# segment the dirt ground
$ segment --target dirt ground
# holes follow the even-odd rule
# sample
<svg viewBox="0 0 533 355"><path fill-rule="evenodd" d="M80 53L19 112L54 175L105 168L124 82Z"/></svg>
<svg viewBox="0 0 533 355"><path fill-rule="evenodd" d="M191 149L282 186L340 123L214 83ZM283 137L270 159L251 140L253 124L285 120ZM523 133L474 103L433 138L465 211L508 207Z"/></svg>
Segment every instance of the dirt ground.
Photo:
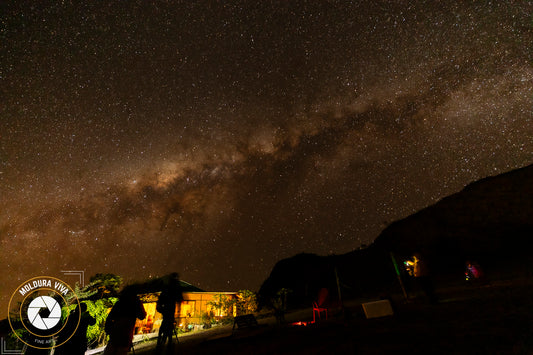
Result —
<svg viewBox="0 0 533 355"><path fill-rule="evenodd" d="M278 326L264 319L262 327L252 330L242 330L232 336L230 327L188 337L180 337L180 344L173 349L172 354L393 354L533 354L533 280L497 281L487 285L449 287L438 291L439 303L430 305L423 299L415 299L407 302L399 295L393 297L394 316L366 320L359 301L355 300L345 302L345 313L332 311L327 320L304 326L285 325ZM288 322L312 320L312 310L308 309L286 315ZM153 344L146 344L135 351L137 355L154 353Z"/></svg>

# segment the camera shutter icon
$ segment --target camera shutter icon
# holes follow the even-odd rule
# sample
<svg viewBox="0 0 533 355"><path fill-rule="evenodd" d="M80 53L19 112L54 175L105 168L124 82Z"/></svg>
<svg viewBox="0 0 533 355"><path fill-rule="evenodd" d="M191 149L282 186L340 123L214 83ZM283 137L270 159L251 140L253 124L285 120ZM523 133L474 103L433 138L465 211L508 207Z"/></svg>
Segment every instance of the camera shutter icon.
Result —
<svg viewBox="0 0 533 355"><path fill-rule="evenodd" d="M47 330L51 329L57 325L61 319L61 307L57 301L53 298L48 296L39 296L30 302L27 312L30 323L36 328L42 330Z"/></svg>

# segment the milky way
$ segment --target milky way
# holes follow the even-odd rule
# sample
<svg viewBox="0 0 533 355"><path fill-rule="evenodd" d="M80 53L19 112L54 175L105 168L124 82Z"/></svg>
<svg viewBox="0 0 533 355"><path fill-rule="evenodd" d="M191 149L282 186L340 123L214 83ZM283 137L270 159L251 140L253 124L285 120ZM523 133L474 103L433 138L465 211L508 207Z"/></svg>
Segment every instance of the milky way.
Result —
<svg viewBox="0 0 533 355"><path fill-rule="evenodd" d="M66 1L54 4L3 4L1 37L0 174L0 240L3 271L0 277L2 309L16 286L26 279L43 274L61 277L61 270L117 273L130 282L178 270L182 278L207 290L257 289L277 260L305 251L323 255L344 253L370 243L388 223L410 214L480 178L533 163L533 5L526 1L391 2L299 1L261 2L152 2L145 1L77 3Z"/></svg>

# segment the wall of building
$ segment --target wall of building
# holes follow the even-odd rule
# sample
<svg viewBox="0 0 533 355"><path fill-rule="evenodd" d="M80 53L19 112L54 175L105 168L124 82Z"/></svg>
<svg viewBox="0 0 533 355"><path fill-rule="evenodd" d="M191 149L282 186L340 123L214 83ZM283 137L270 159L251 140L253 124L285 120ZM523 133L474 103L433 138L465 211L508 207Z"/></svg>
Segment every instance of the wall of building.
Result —
<svg viewBox="0 0 533 355"><path fill-rule="evenodd" d="M184 330L204 323L203 315L210 314L216 318L221 318L225 316L237 316L235 307L230 314L226 314L222 311L213 308L209 303L215 300L215 295L224 295L230 299L237 299L237 292L183 292L183 302L176 309L175 316L177 324ZM136 334L158 332L162 319L162 315L156 311L156 301L143 302L147 315L143 321L138 320L136 326ZM144 297L152 300L157 297Z"/></svg>

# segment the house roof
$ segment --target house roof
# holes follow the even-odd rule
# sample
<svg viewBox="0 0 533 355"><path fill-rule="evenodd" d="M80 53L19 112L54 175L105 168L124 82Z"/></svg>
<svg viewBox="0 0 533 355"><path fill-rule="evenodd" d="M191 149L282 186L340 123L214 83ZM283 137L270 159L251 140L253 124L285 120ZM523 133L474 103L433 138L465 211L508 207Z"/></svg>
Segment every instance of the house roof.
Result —
<svg viewBox="0 0 533 355"><path fill-rule="evenodd" d="M142 302L147 303L152 302L156 302L163 288L162 278L158 278L147 283L140 285L139 291L139 295ZM207 292L183 280L179 280L182 291L182 293L190 293Z"/></svg>
<svg viewBox="0 0 533 355"><path fill-rule="evenodd" d="M180 280L180 285L182 289L182 292L207 292L189 283L182 280Z"/></svg>
<svg viewBox="0 0 533 355"><path fill-rule="evenodd" d="M168 285L169 280L172 276L171 274L155 278L141 283L137 283L127 287L133 287L136 291L137 294L150 294L159 293L165 289ZM179 280L180 285L182 289L182 292L207 292L183 280Z"/></svg>

